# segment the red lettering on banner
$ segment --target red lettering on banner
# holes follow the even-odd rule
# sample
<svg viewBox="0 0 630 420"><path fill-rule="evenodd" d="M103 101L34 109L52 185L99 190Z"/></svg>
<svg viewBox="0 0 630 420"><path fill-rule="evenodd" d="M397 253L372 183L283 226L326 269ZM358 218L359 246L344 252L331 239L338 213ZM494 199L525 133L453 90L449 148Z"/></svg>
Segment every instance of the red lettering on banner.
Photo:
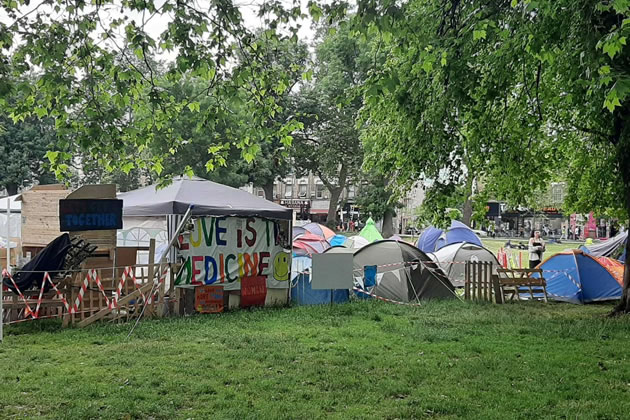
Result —
<svg viewBox="0 0 630 420"><path fill-rule="evenodd" d="M269 267L269 265L267 261L270 257L270 253L266 251L262 251L264 252L260 252L259 264L258 269L258 275L263 275L265 274L265 270Z"/></svg>
<svg viewBox="0 0 630 420"><path fill-rule="evenodd" d="M250 238L246 237L245 240L248 246L253 247L256 242L257 233L253 226L249 225L255 222L255 218L248 218L246 223L246 227L247 231L251 233L252 237Z"/></svg>
<svg viewBox="0 0 630 420"><path fill-rule="evenodd" d="M244 253L243 256L244 261L243 264L243 277L248 276L256 276L259 263L259 257L258 253L254 253L250 255L251 254Z"/></svg>
<svg viewBox="0 0 630 420"><path fill-rule="evenodd" d="M192 283L201 283L201 282L197 280L197 274L201 274L201 270L197 268L197 262L201 262L203 267L204 256L193 256L192 259Z"/></svg>

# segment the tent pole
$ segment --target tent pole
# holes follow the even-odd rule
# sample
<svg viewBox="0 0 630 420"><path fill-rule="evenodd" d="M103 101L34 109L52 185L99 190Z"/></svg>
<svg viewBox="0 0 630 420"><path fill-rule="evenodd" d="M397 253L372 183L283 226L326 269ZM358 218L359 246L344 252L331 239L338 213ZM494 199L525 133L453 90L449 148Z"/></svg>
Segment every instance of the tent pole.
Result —
<svg viewBox="0 0 630 420"><path fill-rule="evenodd" d="M10 260L10 253L11 255L10 246L10 230L11 204L10 199L11 198L7 197L7 208L6 212L7 216L6 233L7 233L6 238L7 238L6 247L7 252L6 253L6 257L7 263L6 267L8 272L11 273Z"/></svg>

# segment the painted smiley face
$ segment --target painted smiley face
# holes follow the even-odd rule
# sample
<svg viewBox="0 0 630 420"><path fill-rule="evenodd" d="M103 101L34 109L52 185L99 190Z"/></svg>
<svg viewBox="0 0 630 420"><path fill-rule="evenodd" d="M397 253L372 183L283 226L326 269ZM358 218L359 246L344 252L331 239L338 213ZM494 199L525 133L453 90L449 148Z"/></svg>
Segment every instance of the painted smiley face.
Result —
<svg viewBox="0 0 630 420"><path fill-rule="evenodd" d="M280 281L287 281L289 276L289 258L287 253L283 252L280 252L275 255L273 263L273 272L275 280Z"/></svg>

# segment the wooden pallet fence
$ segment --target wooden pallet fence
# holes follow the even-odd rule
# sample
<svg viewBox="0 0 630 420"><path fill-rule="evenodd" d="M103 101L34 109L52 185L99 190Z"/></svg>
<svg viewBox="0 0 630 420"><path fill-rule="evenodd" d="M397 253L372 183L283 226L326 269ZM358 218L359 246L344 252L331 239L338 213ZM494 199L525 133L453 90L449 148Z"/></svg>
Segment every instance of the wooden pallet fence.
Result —
<svg viewBox="0 0 630 420"><path fill-rule="evenodd" d="M492 262L480 261L467 261L465 267L465 281L464 294L465 300L484 301L498 303L503 303L503 296L497 275L492 274L495 270Z"/></svg>

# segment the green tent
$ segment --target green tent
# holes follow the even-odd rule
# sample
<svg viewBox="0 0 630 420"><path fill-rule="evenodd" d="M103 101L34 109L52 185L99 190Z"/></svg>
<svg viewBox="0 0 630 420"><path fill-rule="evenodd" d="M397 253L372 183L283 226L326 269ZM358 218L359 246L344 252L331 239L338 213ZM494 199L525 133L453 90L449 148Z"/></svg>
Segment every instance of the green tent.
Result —
<svg viewBox="0 0 630 420"><path fill-rule="evenodd" d="M371 217L366 221L365 227L360 231L359 235L368 240L370 243L379 240L383 240L382 236L376 227L375 223Z"/></svg>

